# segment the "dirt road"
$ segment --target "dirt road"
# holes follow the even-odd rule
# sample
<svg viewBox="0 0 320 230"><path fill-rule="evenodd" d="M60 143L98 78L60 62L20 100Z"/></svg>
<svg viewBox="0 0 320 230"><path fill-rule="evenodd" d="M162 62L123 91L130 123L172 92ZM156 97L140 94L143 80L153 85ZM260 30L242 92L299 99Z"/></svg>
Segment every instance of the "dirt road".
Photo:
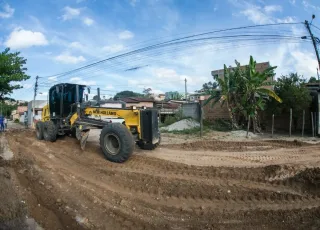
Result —
<svg viewBox="0 0 320 230"><path fill-rule="evenodd" d="M319 145L280 141L238 142L209 141L192 143L165 144L154 152L144 151L137 149L134 155L125 164L115 164L105 160L97 144L92 140L87 143L86 151L81 152L77 140L67 137L62 138L53 143L36 140L34 133L26 130L7 132L6 138L14 155L13 160L0 162L13 180L17 193L26 203L28 215L32 217L45 229L320 229L320 156Z"/></svg>

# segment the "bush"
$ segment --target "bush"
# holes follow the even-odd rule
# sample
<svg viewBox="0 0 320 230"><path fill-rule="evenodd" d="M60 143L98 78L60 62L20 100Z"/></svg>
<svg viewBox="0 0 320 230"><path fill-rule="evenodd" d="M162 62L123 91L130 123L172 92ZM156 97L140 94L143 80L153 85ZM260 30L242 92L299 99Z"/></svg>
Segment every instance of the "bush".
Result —
<svg viewBox="0 0 320 230"><path fill-rule="evenodd" d="M14 122L15 123L19 123L20 122L19 119L15 119Z"/></svg>
<svg viewBox="0 0 320 230"><path fill-rule="evenodd" d="M164 126L167 126L172 124L178 121L178 118L175 116L167 116L164 122Z"/></svg>
<svg viewBox="0 0 320 230"><path fill-rule="evenodd" d="M216 120L212 122L204 121L204 125L207 126L208 126L212 129L218 131L231 131L232 129L232 125L230 121L229 120L221 119L216 119Z"/></svg>

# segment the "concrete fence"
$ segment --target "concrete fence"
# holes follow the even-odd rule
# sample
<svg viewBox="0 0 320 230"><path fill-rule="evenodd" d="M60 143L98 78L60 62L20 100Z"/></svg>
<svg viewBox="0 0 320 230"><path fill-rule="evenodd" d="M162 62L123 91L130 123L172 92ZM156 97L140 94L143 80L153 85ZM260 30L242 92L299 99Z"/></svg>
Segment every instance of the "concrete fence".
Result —
<svg viewBox="0 0 320 230"><path fill-rule="evenodd" d="M194 103L190 103L182 104L181 109L182 111L182 115L185 117L190 117L194 119L199 121L200 119L200 104L196 102Z"/></svg>

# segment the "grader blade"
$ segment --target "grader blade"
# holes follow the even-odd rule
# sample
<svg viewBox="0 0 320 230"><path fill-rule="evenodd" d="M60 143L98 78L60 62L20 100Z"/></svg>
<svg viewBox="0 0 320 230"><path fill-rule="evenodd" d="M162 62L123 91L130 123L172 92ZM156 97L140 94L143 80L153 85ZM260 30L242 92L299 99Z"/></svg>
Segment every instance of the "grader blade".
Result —
<svg viewBox="0 0 320 230"><path fill-rule="evenodd" d="M86 149L85 148L86 143L90 132L90 130L84 130L86 131L81 131L80 145L82 150Z"/></svg>

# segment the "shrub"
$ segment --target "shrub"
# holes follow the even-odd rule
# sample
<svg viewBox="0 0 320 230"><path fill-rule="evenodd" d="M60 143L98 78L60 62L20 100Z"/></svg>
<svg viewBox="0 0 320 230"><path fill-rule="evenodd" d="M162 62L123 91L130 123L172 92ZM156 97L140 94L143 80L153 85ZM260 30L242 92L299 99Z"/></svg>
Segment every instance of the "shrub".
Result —
<svg viewBox="0 0 320 230"><path fill-rule="evenodd" d="M14 122L15 123L19 123L20 122L19 119L15 119Z"/></svg>
<svg viewBox="0 0 320 230"><path fill-rule="evenodd" d="M164 125L167 126L172 124L178 121L177 117L175 116L167 116L164 122Z"/></svg>

